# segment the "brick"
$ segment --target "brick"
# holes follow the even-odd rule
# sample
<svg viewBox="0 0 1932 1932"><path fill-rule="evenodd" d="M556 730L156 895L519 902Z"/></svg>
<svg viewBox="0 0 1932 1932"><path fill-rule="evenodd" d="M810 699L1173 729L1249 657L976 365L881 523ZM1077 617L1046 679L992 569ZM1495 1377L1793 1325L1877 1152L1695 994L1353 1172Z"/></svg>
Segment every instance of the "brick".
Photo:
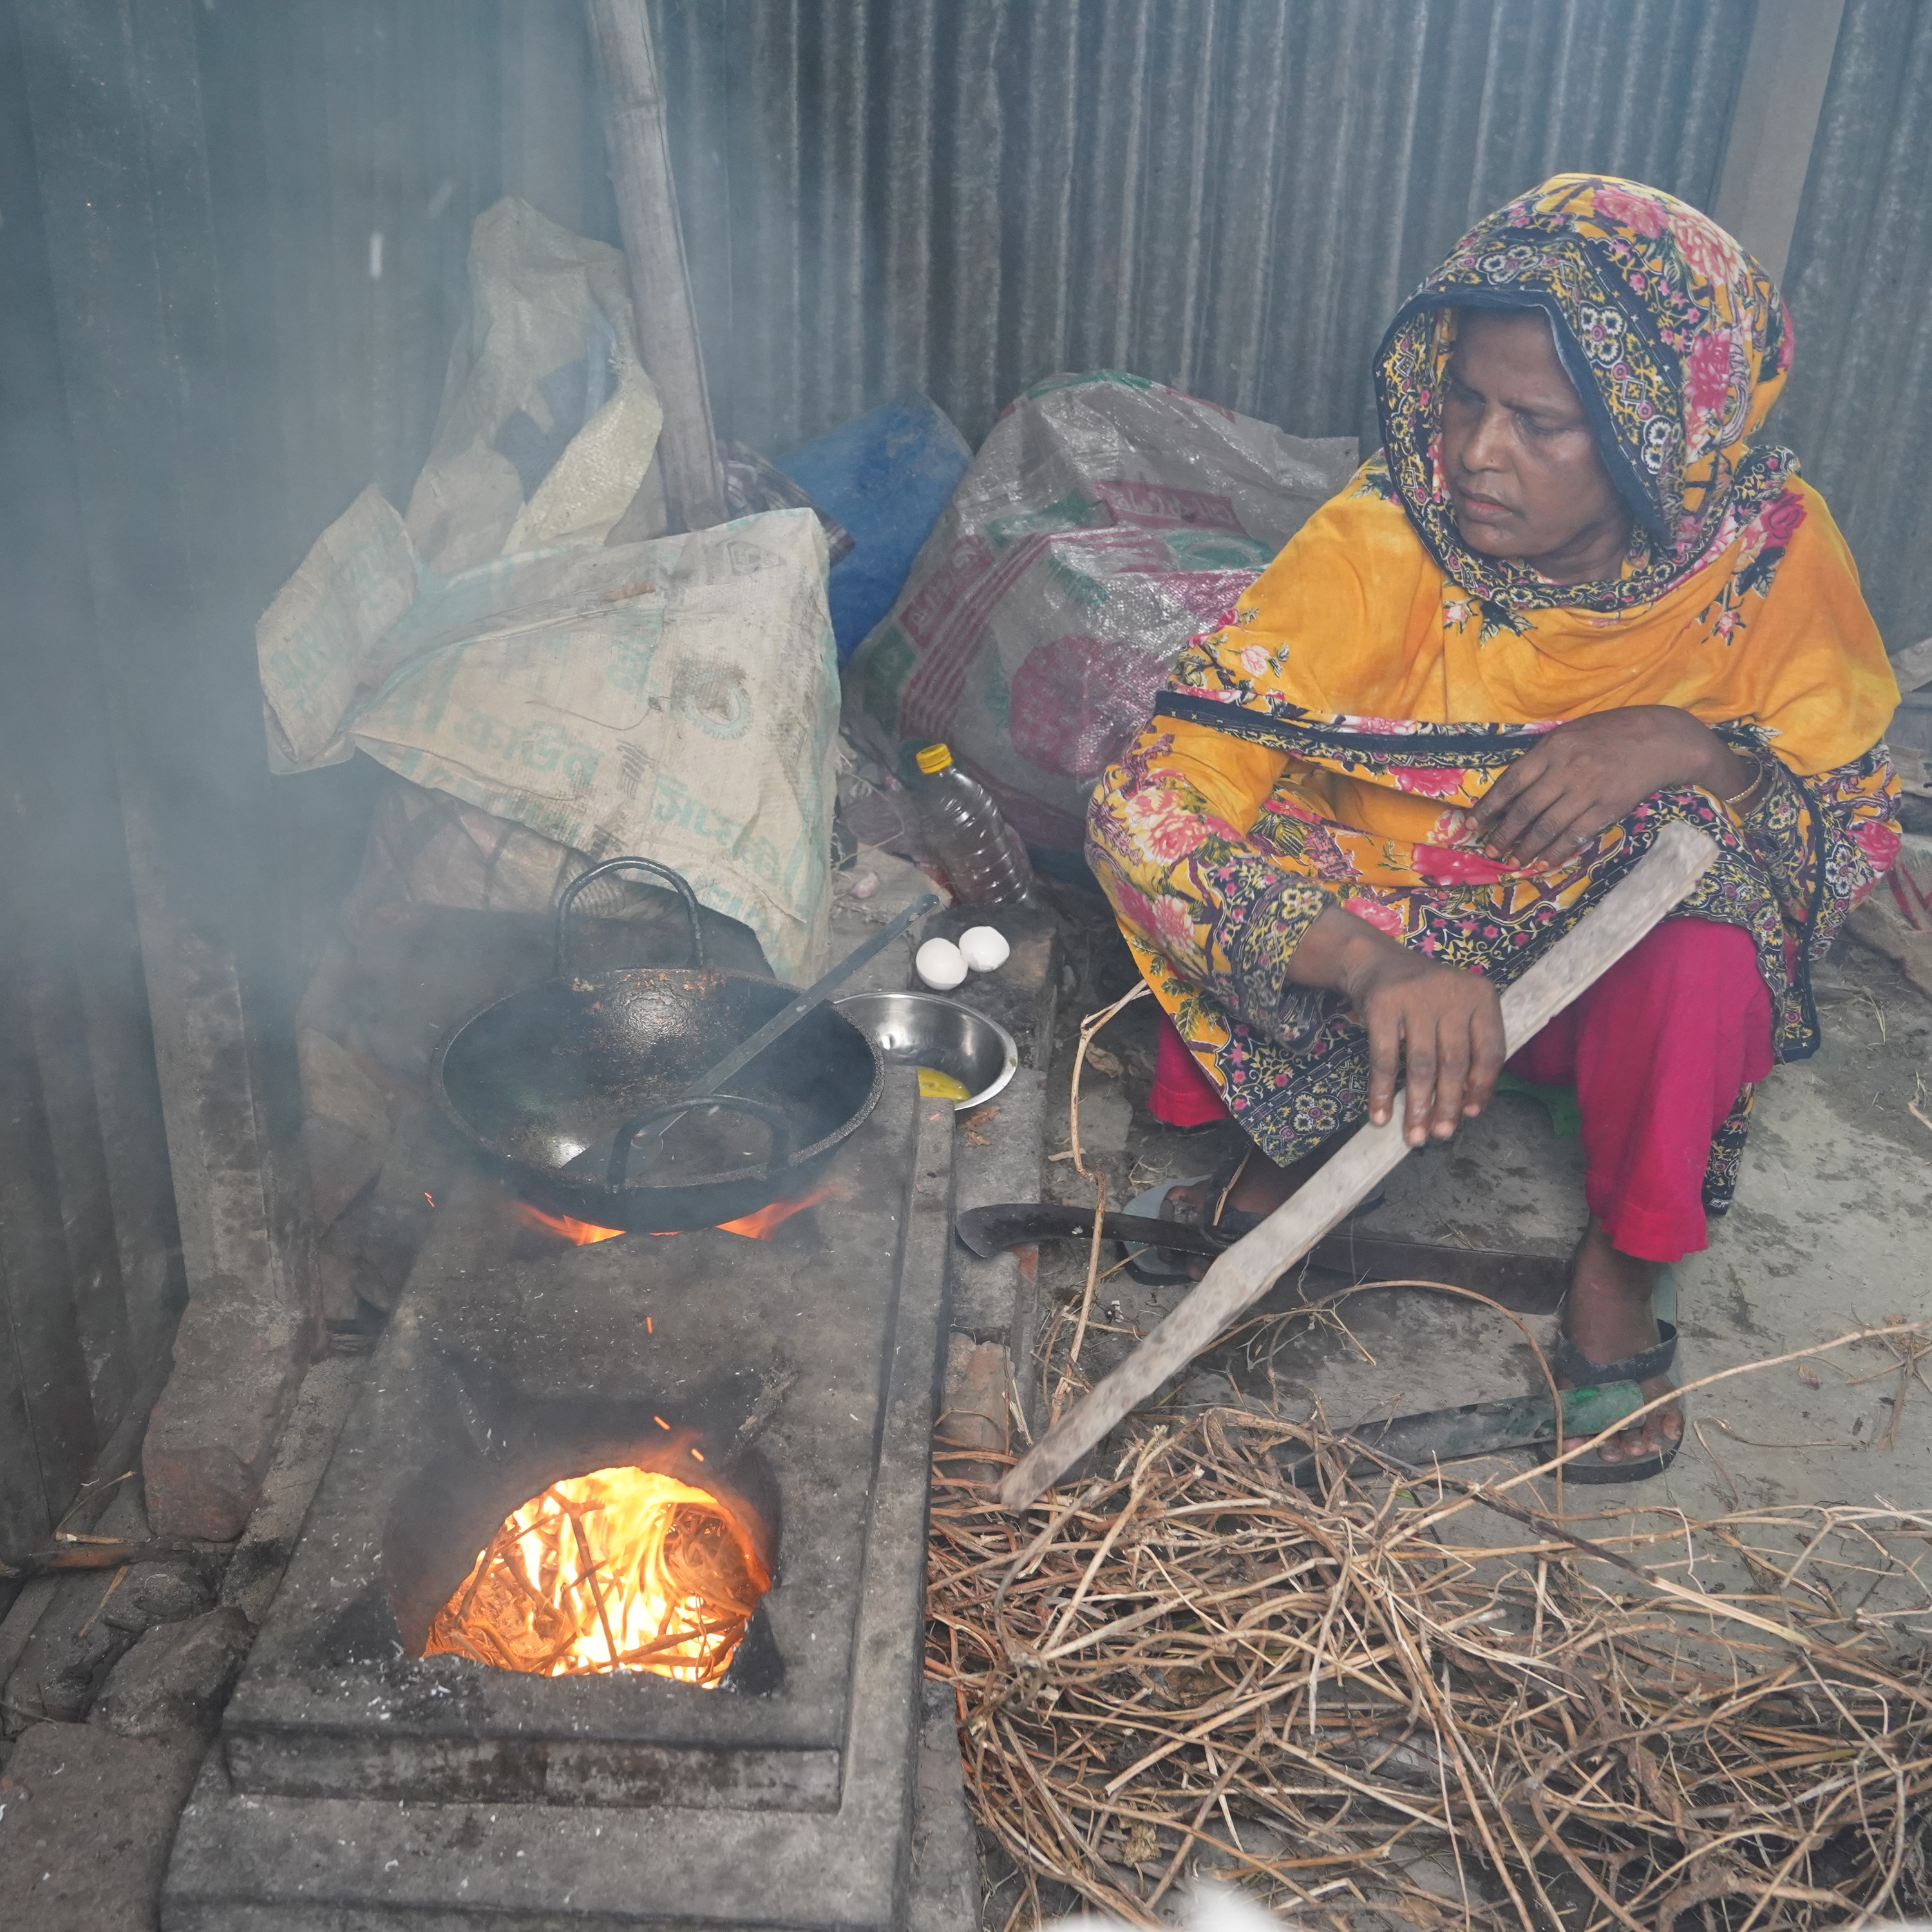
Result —
<svg viewBox="0 0 1932 1932"><path fill-rule="evenodd" d="M977 1341L956 1331L950 1336L945 1371L944 1407L935 1432L940 1442L954 1448L1004 1450L1008 1446L1008 1394L1010 1367L1006 1348L1002 1342ZM970 1480L993 1480L1002 1472L1000 1466L975 1461L951 1462L951 1472Z"/></svg>
<svg viewBox="0 0 1932 1932"><path fill-rule="evenodd" d="M253 1640L253 1628L240 1610L226 1606L178 1622L155 1625L110 1670L88 1721L124 1737L158 1739L186 1736L211 1736Z"/></svg>
<svg viewBox="0 0 1932 1932"><path fill-rule="evenodd" d="M182 1621L211 1606L209 1595L187 1566L144 1563L134 1567L127 1575L124 1585L102 1611L101 1622L107 1626L138 1634L153 1624Z"/></svg>
<svg viewBox="0 0 1932 1932"><path fill-rule="evenodd" d="M266 1288L258 1291L232 1276L216 1276L196 1290L182 1317L175 1342L172 1372L151 1418L142 1456L148 1516L156 1534L228 1542L241 1534L308 1364L308 1325L303 1316Z"/></svg>

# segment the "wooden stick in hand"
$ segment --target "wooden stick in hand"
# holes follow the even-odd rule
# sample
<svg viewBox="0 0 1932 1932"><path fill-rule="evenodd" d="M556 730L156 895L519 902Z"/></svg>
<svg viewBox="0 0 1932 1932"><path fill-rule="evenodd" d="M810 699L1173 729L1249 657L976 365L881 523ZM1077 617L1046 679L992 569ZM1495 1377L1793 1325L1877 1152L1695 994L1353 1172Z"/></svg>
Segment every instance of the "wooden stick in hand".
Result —
<svg viewBox="0 0 1932 1932"><path fill-rule="evenodd" d="M1186 1299L1011 1470L998 1487L1000 1502L1010 1510L1024 1509L1162 1382L1211 1345L1221 1332L1343 1219L1408 1154L1400 1096L1386 1124L1361 1126L1349 1142L1260 1226L1222 1253ZM1605 898L1503 995L1501 1002L1509 1052L1515 1052L1612 966L1677 906L1718 856L1709 837L1675 820L1660 830L1648 852Z"/></svg>

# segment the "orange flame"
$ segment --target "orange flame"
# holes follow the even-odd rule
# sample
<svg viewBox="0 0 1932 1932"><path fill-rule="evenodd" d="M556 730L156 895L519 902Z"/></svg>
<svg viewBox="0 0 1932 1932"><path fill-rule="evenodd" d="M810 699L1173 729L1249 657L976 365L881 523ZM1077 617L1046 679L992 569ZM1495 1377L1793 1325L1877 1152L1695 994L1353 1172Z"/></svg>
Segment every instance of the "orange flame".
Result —
<svg viewBox="0 0 1932 1932"><path fill-rule="evenodd" d="M424 1654L454 1652L494 1667L551 1676L644 1670L708 1688L724 1676L756 1605L770 1586L770 1574L742 1526L713 1496L664 1474L615 1466L556 1483L511 1514L433 1622Z"/></svg>
<svg viewBox="0 0 1932 1932"><path fill-rule="evenodd" d="M512 1215L530 1228L550 1233L574 1245L586 1245L616 1238L626 1231L621 1229L603 1227L563 1216L553 1215L520 1199L511 1202Z"/></svg>
<svg viewBox="0 0 1932 1932"><path fill-rule="evenodd" d="M747 1215L718 1225L724 1230L754 1239L769 1240L783 1223L796 1214L832 1196L837 1190L829 1184L796 1200L775 1202ZM574 1245L586 1245L616 1238L626 1232L548 1213L520 1199L512 1202L512 1213L527 1226L551 1234Z"/></svg>
<svg viewBox="0 0 1932 1932"><path fill-rule="evenodd" d="M776 1229L790 1218L832 1196L836 1190L829 1184L796 1200L776 1202L745 1216L719 1224L722 1229L758 1240L772 1239Z"/></svg>

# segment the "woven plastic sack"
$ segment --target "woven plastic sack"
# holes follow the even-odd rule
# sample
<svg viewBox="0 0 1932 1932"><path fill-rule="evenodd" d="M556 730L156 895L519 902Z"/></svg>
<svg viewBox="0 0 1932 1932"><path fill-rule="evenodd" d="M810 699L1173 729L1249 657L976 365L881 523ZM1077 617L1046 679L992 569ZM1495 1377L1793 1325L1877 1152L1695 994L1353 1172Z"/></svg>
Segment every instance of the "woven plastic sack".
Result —
<svg viewBox="0 0 1932 1932"><path fill-rule="evenodd" d="M447 793L424 788L393 776L385 780L374 812L362 862L340 912L340 928L350 936L410 904L541 915L553 910L562 887L593 862L588 855L544 837L512 820L487 813ZM592 886L589 892L597 896L613 880ZM586 904L586 912L604 913L612 908Z"/></svg>
<svg viewBox="0 0 1932 1932"><path fill-rule="evenodd" d="M895 766L906 746L940 740L991 789L1012 823L1035 845L1076 854L1083 844L1085 800L1094 780L1144 724L1175 656L1189 638L1217 620L1312 511L1344 483L1358 460L1354 438L1303 439L1134 376L1107 371L1043 381L1008 409L989 434L920 555L898 603L854 656L844 676L847 729Z"/></svg>
<svg viewBox="0 0 1932 1932"><path fill-rule="evenodd" d="M417 568L402 520L373 489L325 534L256 627L272 764L284 772L332 763L360 748L402 777L540 836L503 848L482 821L452 823L439 899L524 906L554 877L561 848L595 858L640 853L686 874L702 902L751 926L778 977L804 982L822 964L826 944L837 719L837 672L825 590L826 538L812 512L788 509L644 544L542 550L499 559L446 579ZM489 862L469 868L458 832Z"/></svg>
<svg viewBox="0 0 1932 1932"><path fill-rule="evenodd" d="M638 356L626 266L618 250L574 234L515 198L500 201L476 219L470 249L470 320L453 346L432 448L412 493L406 524L418 555L429 568L448 575L497 556L558 544L602 543L633 502L650 466L662 424L662 407Z"/></svg>

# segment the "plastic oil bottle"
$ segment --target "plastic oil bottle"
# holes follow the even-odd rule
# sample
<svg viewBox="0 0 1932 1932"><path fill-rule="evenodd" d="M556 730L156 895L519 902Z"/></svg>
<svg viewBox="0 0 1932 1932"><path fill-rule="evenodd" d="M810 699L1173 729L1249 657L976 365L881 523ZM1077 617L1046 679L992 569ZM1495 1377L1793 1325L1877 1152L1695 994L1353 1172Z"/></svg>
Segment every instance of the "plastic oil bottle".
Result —
<svg viewBox="0 0 1932 1932"><path fill-rule="evenodd" d="M1034 876L1024 843L1005 821L994 800L977 781L955 765L948 746L936 742L917 752L915 761L921 776L914 793L925 838L957 900L966 904L1019 904L1034 903Z"/></svg>

